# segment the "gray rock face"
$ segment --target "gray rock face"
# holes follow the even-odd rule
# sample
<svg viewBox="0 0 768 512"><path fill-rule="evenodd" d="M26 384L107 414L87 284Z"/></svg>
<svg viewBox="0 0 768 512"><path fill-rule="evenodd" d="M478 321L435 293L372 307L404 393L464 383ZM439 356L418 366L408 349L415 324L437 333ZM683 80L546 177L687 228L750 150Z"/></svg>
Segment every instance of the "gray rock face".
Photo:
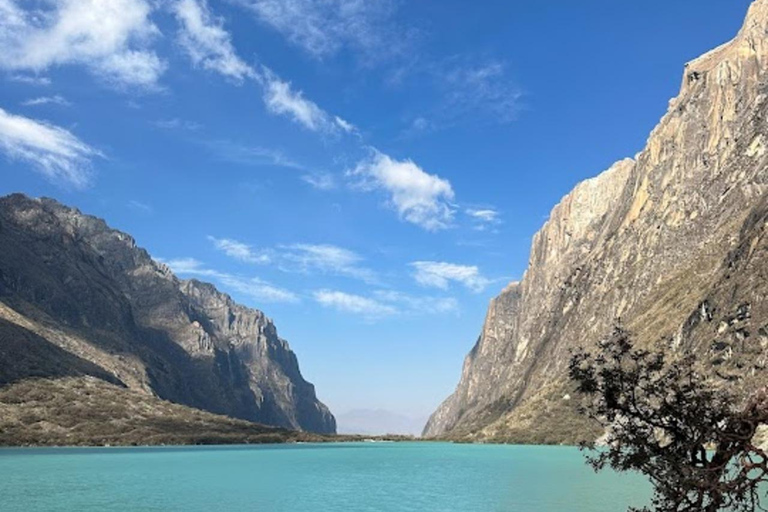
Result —
<svg viewBox="0 0 768 512"><path fill-rule="evenodd" d="M244 307L206 283L178 280L165 265L155 262L130 236L110 228L102 221L48 199L31 199L19 194L0 198L0 342L18 338L18 331L36 341L36 354L45 354L45 361L27 364L42 376L77 375L86 374L109 379L137 391L208 411L271 425L323 433L335 433L335 421L327 407L317 400L313 386L302 378L296 358L285 340L280 338L273 323L262 312ZM17 358L2 356L8 352L0 349L0 375L12 375L16 379L31 375L30 371L13 367ZM68 359L52 364L58 353L66 353Z"/></svg>
<svg viewBox="0 0 768 512"><path fill-rule="evenodd" d="M478 342L466 358L458 388L429 419L424 435L477 439L544 442L569 442L595 434L578 422L566 374L570 348L596 343L619 320L644 344L662 343L671 351L692 348L717 379L740 390L748 390L764 379L768 344L768 243L764 236L768 214L768 123L768 0L757 0L751 7L738 37L686 65L680 94L670 102L668 111L653 131L643 151L578 186L557 205L533 241L528 269L519 283L513 283L492 302Z"/></svg>

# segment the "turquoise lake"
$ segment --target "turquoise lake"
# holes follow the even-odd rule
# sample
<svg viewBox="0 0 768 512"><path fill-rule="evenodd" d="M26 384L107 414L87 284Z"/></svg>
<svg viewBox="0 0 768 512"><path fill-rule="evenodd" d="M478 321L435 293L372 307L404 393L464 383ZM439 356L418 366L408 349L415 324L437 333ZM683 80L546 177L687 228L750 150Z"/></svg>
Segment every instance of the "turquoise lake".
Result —
<svg viewBox="0 0 768 512"><path fill-rule="evenodd" d="M535 512L616 512L647 503L651 488L641 476L610 473L594 474L576 448L490 445L456 445L445 443L336 443L231 447L0 449L0 511L150 511L173 510L185 511L342 512L364 511L389 512L487 512L496 511Z"/></svg>

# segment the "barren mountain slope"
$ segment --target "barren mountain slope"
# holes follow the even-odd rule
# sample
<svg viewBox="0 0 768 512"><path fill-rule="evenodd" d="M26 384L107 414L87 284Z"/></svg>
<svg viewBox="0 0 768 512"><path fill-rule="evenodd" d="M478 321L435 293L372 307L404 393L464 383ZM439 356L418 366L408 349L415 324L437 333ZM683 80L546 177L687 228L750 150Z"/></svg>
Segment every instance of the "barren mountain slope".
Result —
<svg viewBox="0 0 768 512"><path fill-rule="evenodd" d="M528 269L519 283L512 283L492 302L478 342L467 357L457 389L430 418L424 434L458 438L559 443L597 435L593 426L577 417L565 375L571 347L592 344L609 332L614 322L621 321L644 344L663 343L670 351L692 346L720 381L742 390L765 378L768 313L768 243L763 235L768 214L767 184L768 142L768 0L757 0L750 8L744 26L734 40L686 64L680 95L669 102L669 110L649 137L646 148L633 159L622 160L598 176L580 184L559 203L533 241Z"/></svg>
<svg viewBox="0 0 768 512"><path fill-rule="evenodd" d="M220 414L276 426L325 433L335 433L335 420L327 408L316 399L314 387L302 378L296 357L285 341L278 336L274 324L260 311L243 307L205 282L178 280L166 266L156 262L126 234L109 228L103 221L48 199L31 199L19 194L0 198L0 384L31 377L52 377L90 375L122 385L137 392Z"/></svg>

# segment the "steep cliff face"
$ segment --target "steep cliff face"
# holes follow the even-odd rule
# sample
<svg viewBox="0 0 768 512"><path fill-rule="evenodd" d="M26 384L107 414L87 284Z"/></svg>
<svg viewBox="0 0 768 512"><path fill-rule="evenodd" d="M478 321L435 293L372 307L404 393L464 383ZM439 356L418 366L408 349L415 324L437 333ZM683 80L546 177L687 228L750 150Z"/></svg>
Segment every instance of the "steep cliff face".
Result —
<svg viewBox="0 0 768 512"><path fill-rule="evenodd" d="M178 280L167 267L156 262L127 235L110 228L102 221L48 199L31 199L19 194L0 199L0 341L6 340L0 351L0 376L7 374L10 381L30 376L92 375L145 394L216 413L266 424L323 433L335 433L335 420L326 407L316 399L314 387L302 378L295 355L278 335L273 323L261 312L241 306L209 284ZM22 369L16 352L7 349L12 340L19 345L20 333L40 346Z"/></svg>
<svg viewBox="0 0 768 512"><path fill-rule="evenodd" d="M534 237L528 269L520 283L514 283L492 302L481 336L466 359L458 388L431 417L425 429L425 435L518 441L567 442L596 434L576 416L565 376L571 347L592 344L607 333L618 319L635 334L640 343L663 343L671 350L694 348L718 378L737 388L748 389L765 376L766 348L768 341L768 281L766 277L768 243L763 236L768 215L766 149L768 142L768 0L758 0L750 7L745 24L735 39L686 65L681 90L639 154L578 185L553 210L548 221Z"/></svg>

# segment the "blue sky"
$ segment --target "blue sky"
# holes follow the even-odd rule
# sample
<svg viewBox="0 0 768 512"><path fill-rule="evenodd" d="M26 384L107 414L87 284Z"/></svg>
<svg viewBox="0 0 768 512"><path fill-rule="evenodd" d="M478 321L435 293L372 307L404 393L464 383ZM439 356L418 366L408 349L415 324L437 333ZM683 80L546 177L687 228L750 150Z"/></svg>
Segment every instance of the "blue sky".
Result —
<svg viewBox="0 0 768 512"><path fill-rule="evenodd" d="M412 416L427 416L455 387L463 358L478 336L489 299L525 271L531 238L556 203L576 183L639 151L680 84L684 63L734 36L748 7L747 0L660 1L534 1L260 0L0 0L0 192L49 196L106 219L113 226L131 233L153 256L169 263L182 276L210 280L245 304L267 311L298 355L305 376L335 413L356 408L382 408Z"/></svg>

